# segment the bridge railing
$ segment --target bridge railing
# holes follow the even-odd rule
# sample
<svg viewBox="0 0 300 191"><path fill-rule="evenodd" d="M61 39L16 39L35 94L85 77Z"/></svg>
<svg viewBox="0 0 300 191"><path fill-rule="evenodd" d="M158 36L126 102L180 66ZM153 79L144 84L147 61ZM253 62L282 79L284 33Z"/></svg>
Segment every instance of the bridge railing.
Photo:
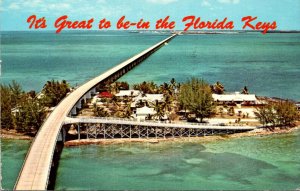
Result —
<svg viewBox="0 0 300 191"><path fill-rule="evenodd" d="M204 126L202 127L209 126L245 126L242 124L230 124L228 125L224 123L204 123L186 122L182 122L166 121L148 120L140 120L133 118L134 119L127 118L123 118L105 117L84 117L86 116L80 117L76 117L73 116L68 118L76 119L80 119L82 123L83 122L87 122L86 123L96 120L100 120L108 122L131 122L144 123L163 124L169 124L180 125L199 126Z"/></svg>

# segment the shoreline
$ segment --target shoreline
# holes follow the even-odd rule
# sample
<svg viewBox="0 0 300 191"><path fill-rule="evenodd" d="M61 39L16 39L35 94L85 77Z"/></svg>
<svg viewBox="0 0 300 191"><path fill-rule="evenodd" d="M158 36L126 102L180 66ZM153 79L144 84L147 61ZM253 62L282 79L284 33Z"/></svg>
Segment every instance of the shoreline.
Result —
<svg viewBox="0 0 300 191"><path fill-rule="evenodd" d="M174 137L164 138L151 138L147 139L143 138L134 138L128 139L130 138L106 139L92 139L70 140L65 142L63 146L69 147L85 145L104 145L113 144L136 143L148 143L155 144L163 142L184 142L199 141L204 143L209 142L226 140L238 138L249 137L260 136L260 137L278 134L285 134L290 133L296 131L300 129L300 125L292 128L282 129L276 127L273 131L266 129L257 129L247 132L224 135L214 135L198 137L178 137L172 138ZM33 140L34 137L20 133L19 133L14 130L5 130L1 129L1 139L16 140Z"/></svg>
<svg viewBox="0 0 300 191"><path fill-rule="evenodd" d="M34 137L27 135L23 133L20 133L15 130L12 129L12 130L1 129L1 139L7 139L22 140L33 140L34 138Z"/></svg>

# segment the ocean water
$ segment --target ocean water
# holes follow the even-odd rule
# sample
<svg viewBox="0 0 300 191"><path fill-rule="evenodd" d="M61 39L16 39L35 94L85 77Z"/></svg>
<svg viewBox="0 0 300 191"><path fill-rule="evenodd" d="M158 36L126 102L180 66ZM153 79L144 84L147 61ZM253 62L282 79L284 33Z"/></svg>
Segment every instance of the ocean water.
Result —
<svg viewBox="0 0 300 191"><path fill-rule="evenodd" d="M144 81L153 81L158 83L169 82L172 77L176 78L180 82L184 81L191 77L203 78L210 83L214 83L218 81L222 82L228 92L240 91L246 85L250 92L262 96L266 96L286 98L292 99L300 101L300 86L299 82L300 78L300 33L296 34L271 34L263 35L260 33L244 33L242 34L195 35L188 35L178 36L165 47L157 52L146 60L143 64L135 68L119 80L129 81L131 84ZM144 74L147 70L147 75Z"/></svg>
<svg viewBox="0 0 300 191"><path fill-rule="evenodd" d="M15 183L24 160L28 149L30 145L30 141L24 140L12 140L2 139L1 142L1 178L2 176L1 184L1 188L6 189L13 189Z"/></svg>
<svg viewBox="0 0 300 191"><path fill-rule="evenodd" d="M196 141L177 143L167 142L158 144L138 143L111 145L94 145L74 147L65 147L62 152L57 175L55 190L123 190L127 189L140 190L144 189L167 190L243 190L294 190L300 187L300 130L288 134L230 139L223 141L217 141L206 143ZM12 189L29 146L29 141L11 140L2 140L1 150L2 166L2 189Z"/></svg>
<svg viewBox="0 0 300 191"><path fill-rule="evenodd" d="M120 80L127 81L131 84L144 81L153 81L157 83L167 82L174 78L181 82L191 77L200 77L212 84L219 80L225 85L225 89L230 92L240 90L246 85L251 92L263 96L281 97L300 101L300 87L299 83L300 75L300 33L294 34L271 34L263 35L259 33L245 33L239 34L197 35L188 35L178 36L168 44L124 76ZM52 79L59 80L65 79L73 86L81 84L165 38L167 34L135 33L116 31L65 32L58 35L52 32L1 32L1 49L2 69L1 82L6 83L15 80L22 84L24 89L40 91L45 82Z"/></svg>
<svg viewBox="0 0 300 191"><path fill-rule="evenodd" d="M64 148L59 165L55 189L60 190L80 190L84 189L117 190L190 190L230 190L234 189L241 190L294 190L300 187L300 131L291 134L260 137L254 137L212 142L203 144L198 141L193 142L177 143L142 144L138 143L132 144L100 146L99 145Z"/></svg>
<svg viewBox="0 0 300 191"><path fill-rule="evenodd" d="M70 31L56 35L54 31L48 32L1 32L1 50L2 68L1 83L10 83L13 79L21 84L25 90L33 90L40 91L45 83L49 80L53 79L58 80L67 80L72 86L79 85L92 78L102 73L112 67L160 41L167 37L164 35L141 34L125 32L104 32L100 31L80 32L74 32Z"/></svg>

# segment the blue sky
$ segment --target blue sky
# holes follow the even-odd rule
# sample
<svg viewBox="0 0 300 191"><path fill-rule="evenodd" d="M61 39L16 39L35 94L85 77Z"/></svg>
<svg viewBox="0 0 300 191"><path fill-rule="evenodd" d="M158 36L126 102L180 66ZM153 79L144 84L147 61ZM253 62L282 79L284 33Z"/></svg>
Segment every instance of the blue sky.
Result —
<svg viewBox="0 0 300 191"><path fill-rule="evenodd" d="M216 19L222 20L225 16L234 21L235 27L238 30L242 28L241 18L248 15L257 16L259 21L277 22L278 29L283 30L300 30L300 0L0 0L1 6L1 30L29 30L26 20L30 15L34 14L40 17L46 17L47 20L48 30L53 30L54 21L60 16L64 15L68 15L71 20L87 20L91 18L95 19L92 29L97 29L97 25L98 21L104 18L111 20L113 27L110 29L115 29L115 25L118 19L124 15L133 22L137 22L142 18L151 22L151 27L155 26L155 21L168 15L176 22L176 29L183 30L182 18L188 15L194 15L206 21L208 20L213 21Z"/></svg>

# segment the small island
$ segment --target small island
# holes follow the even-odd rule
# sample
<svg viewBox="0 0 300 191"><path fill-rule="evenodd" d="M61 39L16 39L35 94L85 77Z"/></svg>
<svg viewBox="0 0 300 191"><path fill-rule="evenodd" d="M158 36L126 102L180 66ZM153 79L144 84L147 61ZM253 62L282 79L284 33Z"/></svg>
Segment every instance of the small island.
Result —
<svg viewBox="0 0 300 191"><path fill-rule="evenodd" d="M219 82L211 85L202 79L194 78L189 79L185 82L179 83L173 77L170 81L159 85L153 82L146 82L130 85L126 82L119 81L108 84L101 84L96 87L96 94L82 103L82 107L77 109L75 113L71 113L72 117L91 118L91 117L100 118L123 119L141 122L156 122L168 124L197 124L202 125L225 126L251 126L255 130L245 133L241 133L230 135L232 137L240 136L259 135L288 132L294 129L299 125L299 104L293 101L276 98L260 97L250 93L246 86L235 92L227 92L223 84ZM14 81L8 85L1 85L1 99L2 137L6 138L29 139L35 135L45 119L62 99L75 89L70 87L70 85L64 80L60 82L52 80L47 82L40 93L36 94L34 91L24 92L19 84ZM66 145L72 145L96 143L102 143L103 139L95 137L89 141L88 132L87 128L80 130L73 125L66 125L68 130ZM174 140L175 136L166 136L158 138L152 135L156 139L154 142L162 140ZM108 138L110 143L120 142L117 136ZM228 137L232 132L215 135ZM145 141L140 139L131 139L128 141ZM180 136L180 138L192 137L194 136ZM154 140L145 140L152 143ZM83 139L79 140L80 134Z"/></svg>

